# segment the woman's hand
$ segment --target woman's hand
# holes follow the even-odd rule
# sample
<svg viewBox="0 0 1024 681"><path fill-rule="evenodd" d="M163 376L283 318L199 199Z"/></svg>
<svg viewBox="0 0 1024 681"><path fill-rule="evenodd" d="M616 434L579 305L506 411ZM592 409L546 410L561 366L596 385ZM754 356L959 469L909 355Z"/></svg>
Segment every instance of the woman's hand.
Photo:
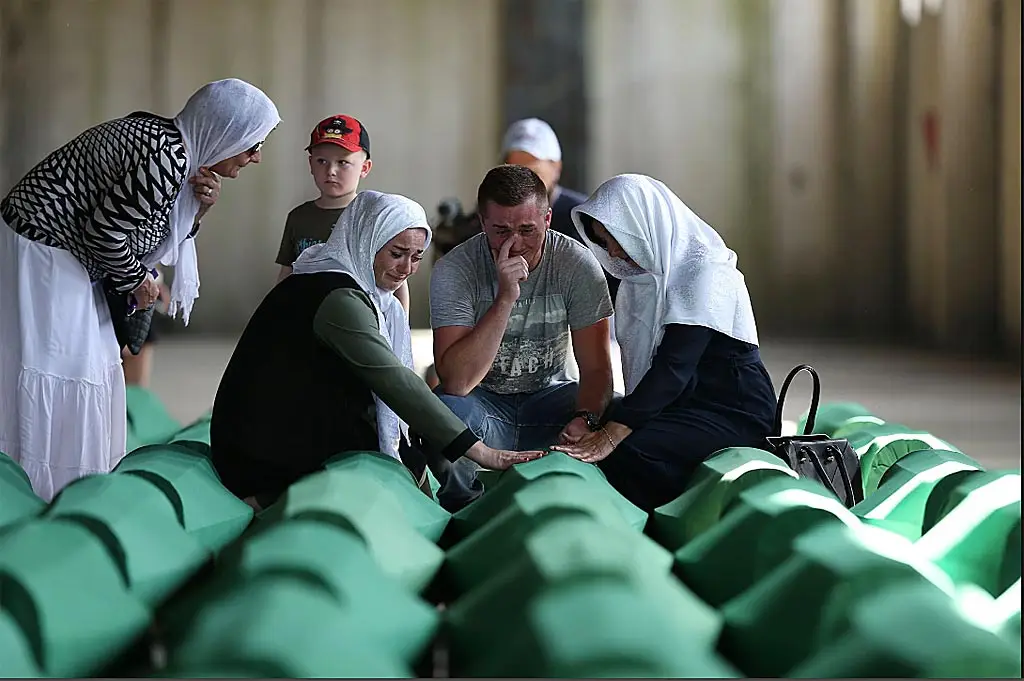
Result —
<svg viewBox="0 0 1024 681"><path fill-rule="evenodd" d="M160 287L151 273L147 273L146 278L132 293L138 310L146 310L150 308L155 304L159 297L161 292Z"/></svg>
<svg viewBox="0 0 1024 681"><path fill-rule="evenodd" d="M517 452L493 449L480 442L478 442L466 452L465 456L484 468L494 470L505 470L513 465L537 459L546 453L542 451L531 451Z"/></svg>
<svg viewBox="0 0 1024 681"><path fill-rule="evenodd" d="M200 208L196 217L197 220L201 219L211 207L215 204L219 197L221 188L221 180L219 176L207 168L201 166L197 175L193 176L188 181L193 187L194 194L200 203Z"/></svg>
<svg viewBox="0 0 1024 681"><path fill-rule="evenodd" d="M629 427L615 422L610 422L600 429L582 437L578 443L571 445L556 445L553 449L564 452L570 456L586 463L597 463L608 457L616 448L632 431Z"/></svg>

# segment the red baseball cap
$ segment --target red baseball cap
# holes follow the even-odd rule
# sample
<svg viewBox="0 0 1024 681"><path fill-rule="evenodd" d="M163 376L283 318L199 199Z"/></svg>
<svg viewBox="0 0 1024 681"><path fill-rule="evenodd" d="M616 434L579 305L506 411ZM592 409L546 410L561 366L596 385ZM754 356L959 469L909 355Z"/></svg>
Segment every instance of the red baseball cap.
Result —
<svg viewBox="0 0 1024 681"><path fill-rule="evenodd" d="M311 133L310 142L306 148L307 152L317 145L327 143L339 146L351 152L363 150L369 158L370 152L369 136L366 130L358 120L348 115L339 114L327 118L318 123Z"/></svg>

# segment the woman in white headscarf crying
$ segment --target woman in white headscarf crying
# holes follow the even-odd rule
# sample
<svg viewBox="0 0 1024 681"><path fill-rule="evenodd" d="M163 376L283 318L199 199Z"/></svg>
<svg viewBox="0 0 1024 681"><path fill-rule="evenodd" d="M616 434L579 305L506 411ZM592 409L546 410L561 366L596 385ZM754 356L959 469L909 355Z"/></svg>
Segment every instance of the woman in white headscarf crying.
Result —
<svg viewBox="0 0 1024 681"><path fill-rule="evenodd" d="M578 231L606 270L621 281L616 302L615 329L622 356L626 397L612 402L603 418L604 425L574 446L556 447L576 458L599 465L612 484L633 503L649 511L681 495L695 467L719 449L737 446L762 447L773 425L776 405L775 389L759 355L756 326L744 278L736 266L736 254L726 246L719 234L687 207L664 183L644 175L628 174L615 177L602 184L586 202L573 209L572 218Z"/></svg>
<svg viewBox="0 0 1024 681"><path fill-rule="evenodd" d="M174 119L140 111L90 128L47 156L14 186L0 204L0 411L0 449L24 467L37 494L48 501L66 484L83 475L108 472L125 453L127 420L121 350L144 339L160 289L155 279L157 263L175 267L168 312L182 311L186 325L200 285L194 239L204 215L220 196L221 177L235 178L246 165L260 162L262 143L280 121L276 106L261 90L239 79L212 81L194 93Z"/></svg>
<svg viewBox="0 0 1024 681"><path fill-rule="evenodd" d="M297 480L320 469L329 457L347 451L373 451L401 460L410 427L451 462L464 455L486 468L499 469L540 456L542 452L509 452L487 448L430 390L414 370L409 322L394 293L418 268L431 237L426 215L419 203L398 195L363 190L345 210L327 242L306 249L294 263L293 272L270 291L249 320L224 373L216 395L211 422L211 443L214 464L226 488L258 509L267 506Z"/></svg>

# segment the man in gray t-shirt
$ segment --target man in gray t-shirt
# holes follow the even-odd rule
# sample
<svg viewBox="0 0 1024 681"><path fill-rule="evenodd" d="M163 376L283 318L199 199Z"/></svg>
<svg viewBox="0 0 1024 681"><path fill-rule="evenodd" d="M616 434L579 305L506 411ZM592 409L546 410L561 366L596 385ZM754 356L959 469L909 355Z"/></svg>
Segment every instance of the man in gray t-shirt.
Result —
<svg viewBox="0 0 1024 681"><path fill-rule="evenodd" d="M439 396L487 446L520 450L539 449L553 444L574 442L596 427L613 391L608 320L613 311L603 270L590 251L571 238L549 230L551 214L545 184L530 168L505 164L489 171L479 189L477 202L482 231L445 255L435 265L431 280L430 303ZM471 500L482 491L471 462L459 461L450 470L434 471L442 485L438 498L445 507L457 507ZM580 373L579 385L566 379L565 366L570 338Z"/></svg>

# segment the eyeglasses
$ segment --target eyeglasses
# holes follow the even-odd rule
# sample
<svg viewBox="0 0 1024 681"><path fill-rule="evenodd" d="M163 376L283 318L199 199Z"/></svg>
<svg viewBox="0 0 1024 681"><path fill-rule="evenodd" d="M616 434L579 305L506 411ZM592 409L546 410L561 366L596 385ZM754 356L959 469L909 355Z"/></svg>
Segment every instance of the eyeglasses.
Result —
<svg viewBox="0 0 1024 681"><path fill-rule="evenodd" d="M249 156L253 156L261 151L264 144L265 140L261 140L254 145L246 152Z"/></svg>

